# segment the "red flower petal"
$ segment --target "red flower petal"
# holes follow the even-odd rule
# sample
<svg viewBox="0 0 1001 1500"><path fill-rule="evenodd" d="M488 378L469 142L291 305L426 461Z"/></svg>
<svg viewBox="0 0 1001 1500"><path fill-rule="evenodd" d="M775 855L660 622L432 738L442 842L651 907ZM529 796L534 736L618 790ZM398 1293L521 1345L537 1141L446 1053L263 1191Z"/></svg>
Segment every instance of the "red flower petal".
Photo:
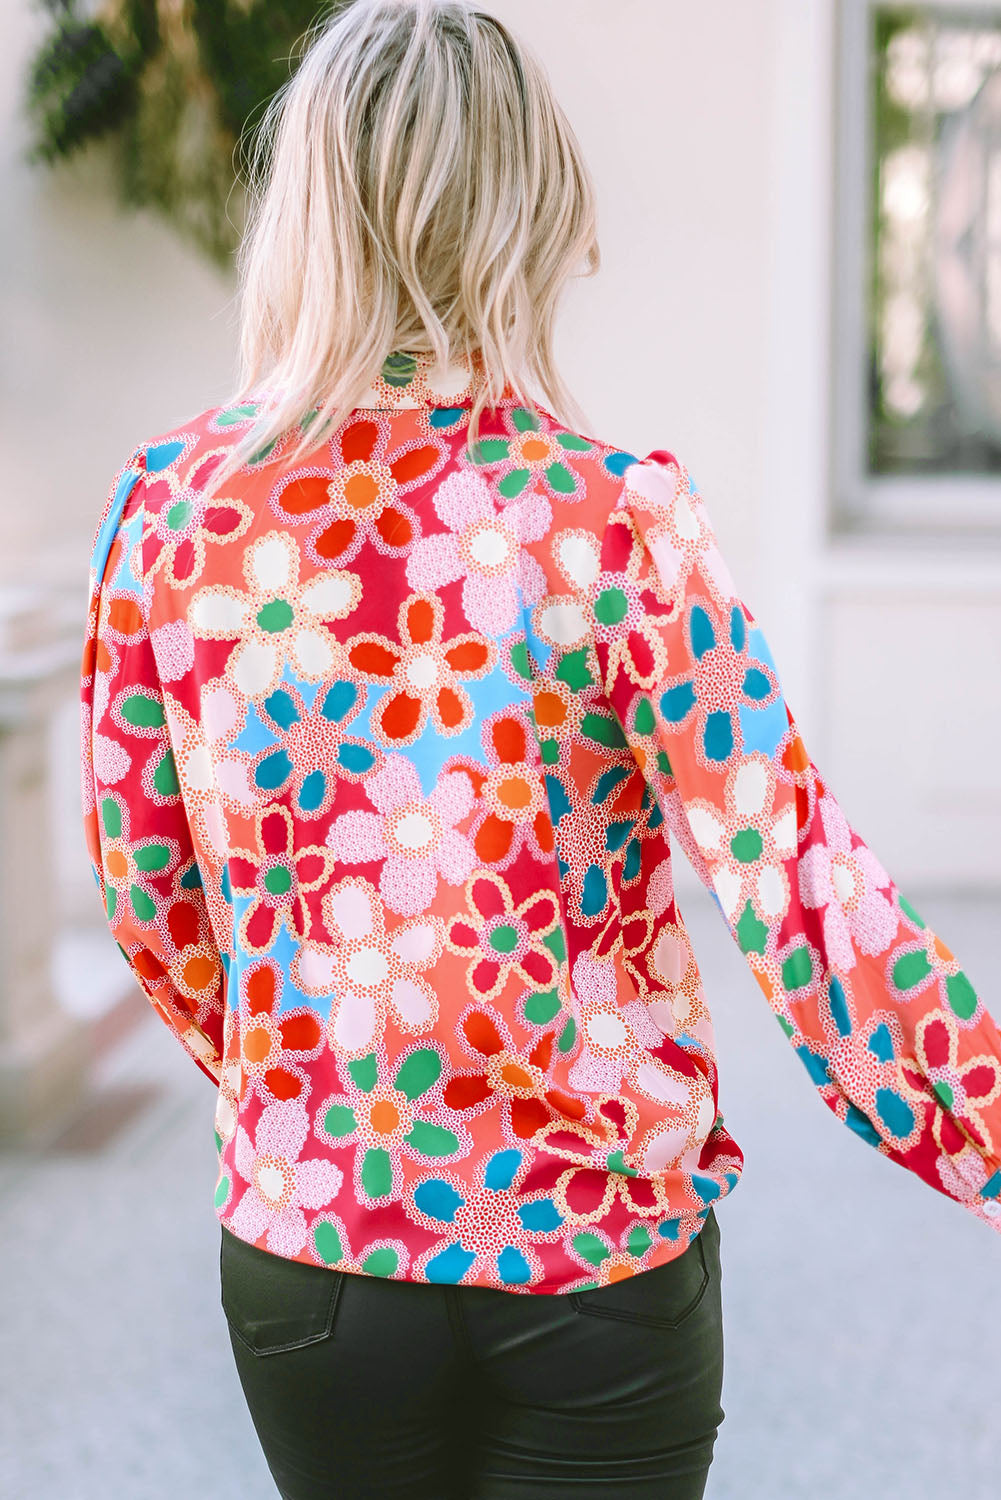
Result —
<svg viewBox="0 0 1001 1500"><path fill-rule="evenodd" d="M480 859L487 864L497 862L506 857L511 847L514 834L513 824L499 818L496 814L490 813L486 817L477 832L474 841L475 850Z"/></svg>
<svg viewBox="0 0 1001 1500"><path fill-rule="evenodd" d="M654 670L655 662L654 653L647 639L640 632L634 631L629 634L628 640L630 651L637 674L643 677L649 677Z"/></svg>
<svg viewBox="0 0 1001 1500"><path fill-rule="evenodd" d="M557 904L555 896L551 892L545 891L540 893L523 911L521 915L532 933L547 931L551 928L556 919L557 913Z"/></svg>
<svg viewBox="0 0 1001 1500"><path fill-rule="evenodd" d="M926 1025L922 1034L923 1046L928 1065L933 1068L948 1066L950 1055L950 1041L949 1030L943 1022L933 1020Z"/></svg>
<svg viewBox="0 0 1001 1500"><path fill-rule="evenodd" d="M303 1093L304 1083L299 1077L283 1068L279 1067L265 1071L264 1081L276 1099L284 1101L298 1098Z"/></svg>
<svg viewBox="0 0 1001 1500"><path fill-rule="evenodd" d="M386 545L395 548L407 548L415 536L415 529L412 520L404 511L392 506L386 506L375 522L375 528Z"/></svg>
<svg viewBox="0 0 1001 1500"><path fill-rule="evenodd" d="M268 811L263 814L260 825L262 846L267 855L288 855L291 851L291 834L289 825L279 811Z"/></svg>
<svg viewBox="0 0 1001 1500"><path fill-rule="evenodd" d="M252 890L256 885L257 867L256 863L239 855L233 854L228 861L228 867L230 882L233 888L240 891Z"/></svg>
<svg viewBox="0 0 1001 1500"><path fill-rule="evenodd" d="M343 554L355 539L357 530L355 521L349 517L333 520L318 536L315 543L317 554L327 560L335 560Z"/></svg>
<svg viewBox="0 0 1001 1500"><path fill-rule="evenodd" d="M381 731L387 739L401 741L408 739L416 730L423 713L423 705L422 700L403 693L396 693L381 708L378 715Z"/></svg>
<svg viewBox="0 0 1001 1500"><path fill-rule="evenodd" d="M260 901L252 911L246 925L247 941L253 948L262 949L270 947L276 929L277 913L269 906Z"/></svg>
<svg viewBox="0 0 1001 1500"><path fill-rule="evenodd" d="M449 931L449 939L451 943L462 951L471 952L479 948L478 932L471 924L462 919L453 921Z"/></svg>
<svg viewBox="0 0 1001 1500"><path fill-rule="evenodd" d="M525 760L527 745L526 731L520 720L512 717L504 717L493 724L491 734L495 750L500 760L507 764L516 764Z"/></svg>
<svg viewBox="0 0 1001 1500"><path fill-rule="evenodd" d="M530 1052L529 1057L530 1062L544 1072L549 1066L551 1058L554 1039L552 1031L543 1036Z"/></svg>
<svg viewBox="0 0 1001 1500"><path fill-rule="evenodd" d="M519 967L531 982L543 987L549 985L555 977L555 960L548 950L531 950L521 959Z"/></svg>
<svg viewBox="0 0 1001 1500"><path fill-rule="evenodd" d="M997 1081L998 1065L994 1063L982 1063L968 1069L963 1075L963 1085L968 1096L973 1100L984 1098L991 1094Z"/></svg>
<svg viewBox="0 0 1001 1500"><path fill-rule="evenodd" d="M190 538L185 538L178 543L174 552L173 571L176 578L180 581L190 578L195 567L196 555L194 546Z"/></svg>
<svg viewBox="0 0 1001 1500"><path fill-rule="evenodd" d="M437 695L436 704L439 717L443 727L447 730L457 729L462 723L466 714L464 701L454 689L449 687L443 687Z"/></svg>
<svg viewBox="0 0 1001 1500"><path fill-rule="evenodd" d="M407 451L390 465L390 470L397 482L404 484L419 478L428 473L439 460L438 448L431 446L424 446Z"/></svg>
<svg viewBox="0 0 1001 1500"><path fill-rule="evenodd" d="M469 675L484 670L489 660L490 651L488 643L479 637L467 636L456 641L446 649L445 656L450 668L459 675Z"/></svg>
<svg viewBox="0 0 1001 1500"><path fill-rule="evenodd" d="M493 991L500 973L500 966L496 961L484 958L474 965L470 978L473 988L480 994L487 995Z"/></svg>
<svg viewBox="0 0 1001 1500"><path fill-rule="evenodd" d="M360 671L368 675L387 679L391 677L400 659L399 652L386 641L361 640L350 646L348 654L350 664Z"/></svg>
<svg viewBox="0 0 1001 1500"><path fill-rule="evenodd" d="M263 964L249 973L245 981L244 990L248 1003L248 1007L252 1015L271 1012L275 1002L277 990L277 981L275 972L270 964Z"/></svg>
<svg viewBox="0 0 1001 1500"><path fill-rule="evenodd" d="M500 1033L492 1018L483 1012L474 1010L470 1012L462 1023L464 1034L474 1049L489 1057L503 1050L504 1043Z"/></svg>
<svg viewBox="0 0 1001 1500"><path fill-rule="evenodd" d="M373 454L378 438L378 425L370 420L361 420L353 423L344 430L341 440L341 449L345 462L349 464L367 460Z"/></svg>
<svg viewBox="0 0 1001 1500"><path fill-rule="evenodd" d="M607 1172L584 1168L578 1168L573 1173L566 1190L566 1198L569 1209L575 1214L587 1214L595 1211L603 1200L607 1186Z"/></svg>
<svg viewBox="0 0 1001 1500"><path fill-rule="evenodd" d="M514 1098L511 1102L511 1118L513 1133L521 1139L528 1139L539 1129L546 1125L551 1118L551 1114L542 1101L536 1098Z"/></svg>
<svg viewBox="0 0 1001 1500"><path fill-rule="evenodd" d="M430 598L414 597L407 603L405 618L410 640L414 645L427 643L434 640L436 633L436 613L434 603Z"/></svg>
<svg viewBox="0 0 1001 1500"><path fill-rule="evenodd" d="M234 507L210 507L206 512L203 522L203 528L214 535L225 536L236 530L240 523L240 514Z"/></svg>
<svg viewBox="0 0 1001 1500"><path fill-rule="evenodd" d="M541 808L533 820L533 827L540 850L544 853L551 853L555 846L555 836L551 818L547 809Z"/></svg>
<svg viewBox="0 0 1001 1500"><path fill-rule="evenodd" d="M276 498L276 505L289 516L307 515L329 505L328 480L318 476L304 476L292 479L283 487Z"/></svg>
<svg viewBox="0 0 1001 1500"><path fill-rule="evenodd" d="M549 1090L545 1096L548 1102L561 1114L570 1119L582 1119L586 1111L586 1106L583 1100L565 1095L560 1090ZM576 1148L580 1147L579 1141Z"/></svg>
<svg viewBox="0 0 1001 1500"><path fill-rule="evenodd" d="M284 1047L291 1051L311 1051L317 1046L322 1038L323 1032L319 1018L313 1013L291 1015L282 1019L279 1025L279 1033Z"/></svg>
<svg viewBox="0 0 1001 1500"><path fill-rule="evenodd" d="M463 1110L474 1107L493 1093L486 1075L457 1075L450 1079L443 1091L443 1100L447 1107L456 1110Z"/></svg>
<svg viewBox="0 0 1001 1500"><path fill-rule="evenodd" d="M199 930L199 920L197 908L189 901L181 900L171 904L167 918L169 932L176 948L181 949L198 942Z"/></svg>
<svg viewBox="0 0 1001 1500"><path fill-rule="evenodd" d="M507 910L502 892L494 881L480 877L474 879L471 890L471 901L473 906L482 917L489 919L503 915Z"/></svg>

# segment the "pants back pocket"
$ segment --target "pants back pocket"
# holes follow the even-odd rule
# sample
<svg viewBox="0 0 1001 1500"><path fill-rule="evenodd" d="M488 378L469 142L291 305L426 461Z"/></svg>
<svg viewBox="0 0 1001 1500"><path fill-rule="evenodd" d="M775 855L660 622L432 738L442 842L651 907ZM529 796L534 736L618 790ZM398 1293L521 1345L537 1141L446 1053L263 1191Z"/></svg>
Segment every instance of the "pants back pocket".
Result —
<svg viewBox="0 0 1001 1500"><path fill-rule="evenodd" d="M694 1312L702 1300L718 1263L716 1240L719 1232L711 1209L702 1229L681 1255L661 1265L599 1288L569 1293L570 1302L578 1312L657 1327L677 1328Z"/></svg>
<svg viewBox="0 0 1001 1500"><path fill-rule="evenodd" d="M221 1302L229 1327L235 1335L257 1355L266 1355L289 1351L323 1340L331 1334L345 1273L278 1256L243 1241L223 1227L220 1255Z"/></svg>

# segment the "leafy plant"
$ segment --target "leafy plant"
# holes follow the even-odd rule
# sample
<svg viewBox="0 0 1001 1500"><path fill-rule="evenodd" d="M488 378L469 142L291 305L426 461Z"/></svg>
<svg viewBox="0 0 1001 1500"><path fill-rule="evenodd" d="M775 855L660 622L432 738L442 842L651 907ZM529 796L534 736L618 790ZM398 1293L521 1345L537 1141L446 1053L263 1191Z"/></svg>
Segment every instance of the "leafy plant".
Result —
<svg viewBox="0 0 1001 1500"><path fill-rule="evenodd" d="M298 43L310 26L350 0L119 0L103 0L93 14L81 15L78 0L45 0L52 27L29 66L26 103L33 126L32 161L51 164L69 159L98 142L117 153L122 202L153 207L169 218L183 235L218 262L227 264L240 237L245 209L239 148L273 96L295 68Z"/></svg>

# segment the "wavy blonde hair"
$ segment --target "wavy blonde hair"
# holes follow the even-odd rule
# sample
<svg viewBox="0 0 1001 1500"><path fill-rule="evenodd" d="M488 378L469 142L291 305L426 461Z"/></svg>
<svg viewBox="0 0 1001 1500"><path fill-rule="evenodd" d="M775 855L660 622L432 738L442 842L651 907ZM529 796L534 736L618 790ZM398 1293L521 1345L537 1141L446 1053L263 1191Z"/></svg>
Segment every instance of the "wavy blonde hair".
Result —
<svg viewBox="0 0 1001 1500"><path fill-rule="evenodd" d="M301 64L269 105L251 151L249 223L238 254L241 343L240 383L230 402L257 401L257 415L213 477L212 488L245 462L276 456L298 459L351 415L393 351L433 353L441 365L467 361L479 374L470 417L471 441L476 441L480 416L509 387L530 404L529 382L563 421L580 415L553 362L554 320L560 293L572 274L592 274L599 266L593 187L576 136L555 99L543 68L498 20L462 0L355 0L308 31Z"/></svg>

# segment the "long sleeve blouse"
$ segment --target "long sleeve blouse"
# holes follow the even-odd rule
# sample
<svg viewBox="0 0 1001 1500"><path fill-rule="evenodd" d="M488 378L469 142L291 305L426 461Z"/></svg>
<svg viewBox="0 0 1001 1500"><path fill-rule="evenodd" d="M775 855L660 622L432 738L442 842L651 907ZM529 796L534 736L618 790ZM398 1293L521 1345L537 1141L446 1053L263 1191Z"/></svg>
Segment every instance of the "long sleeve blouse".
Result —
<svg viewBox="0 0 1001 1500"><path fill-rule="evenodd" d="M867 1144L1001 1230L1001 1034L956 957L924 921L847 819L803 743L766 641L721 558L706 505L683 461L666 450L637 457L565 426L507 393L468 441L476 367L436 375L427 358L395 355L353 416L302 461L283 460L284 439L206 499L205 479L254 416L254 406L211 409L135 448L112 484L94 537L82 678L83 806L87 841L109 926L140 987L216 1090L217 1216L233 1234L279 1256L362 1274L549 1294L589 1289L677 1257L739 1178L743 1158L721 1115L711 1015L672 881L672 836L707 887L781 1028L827 1107Z"/></svg>

